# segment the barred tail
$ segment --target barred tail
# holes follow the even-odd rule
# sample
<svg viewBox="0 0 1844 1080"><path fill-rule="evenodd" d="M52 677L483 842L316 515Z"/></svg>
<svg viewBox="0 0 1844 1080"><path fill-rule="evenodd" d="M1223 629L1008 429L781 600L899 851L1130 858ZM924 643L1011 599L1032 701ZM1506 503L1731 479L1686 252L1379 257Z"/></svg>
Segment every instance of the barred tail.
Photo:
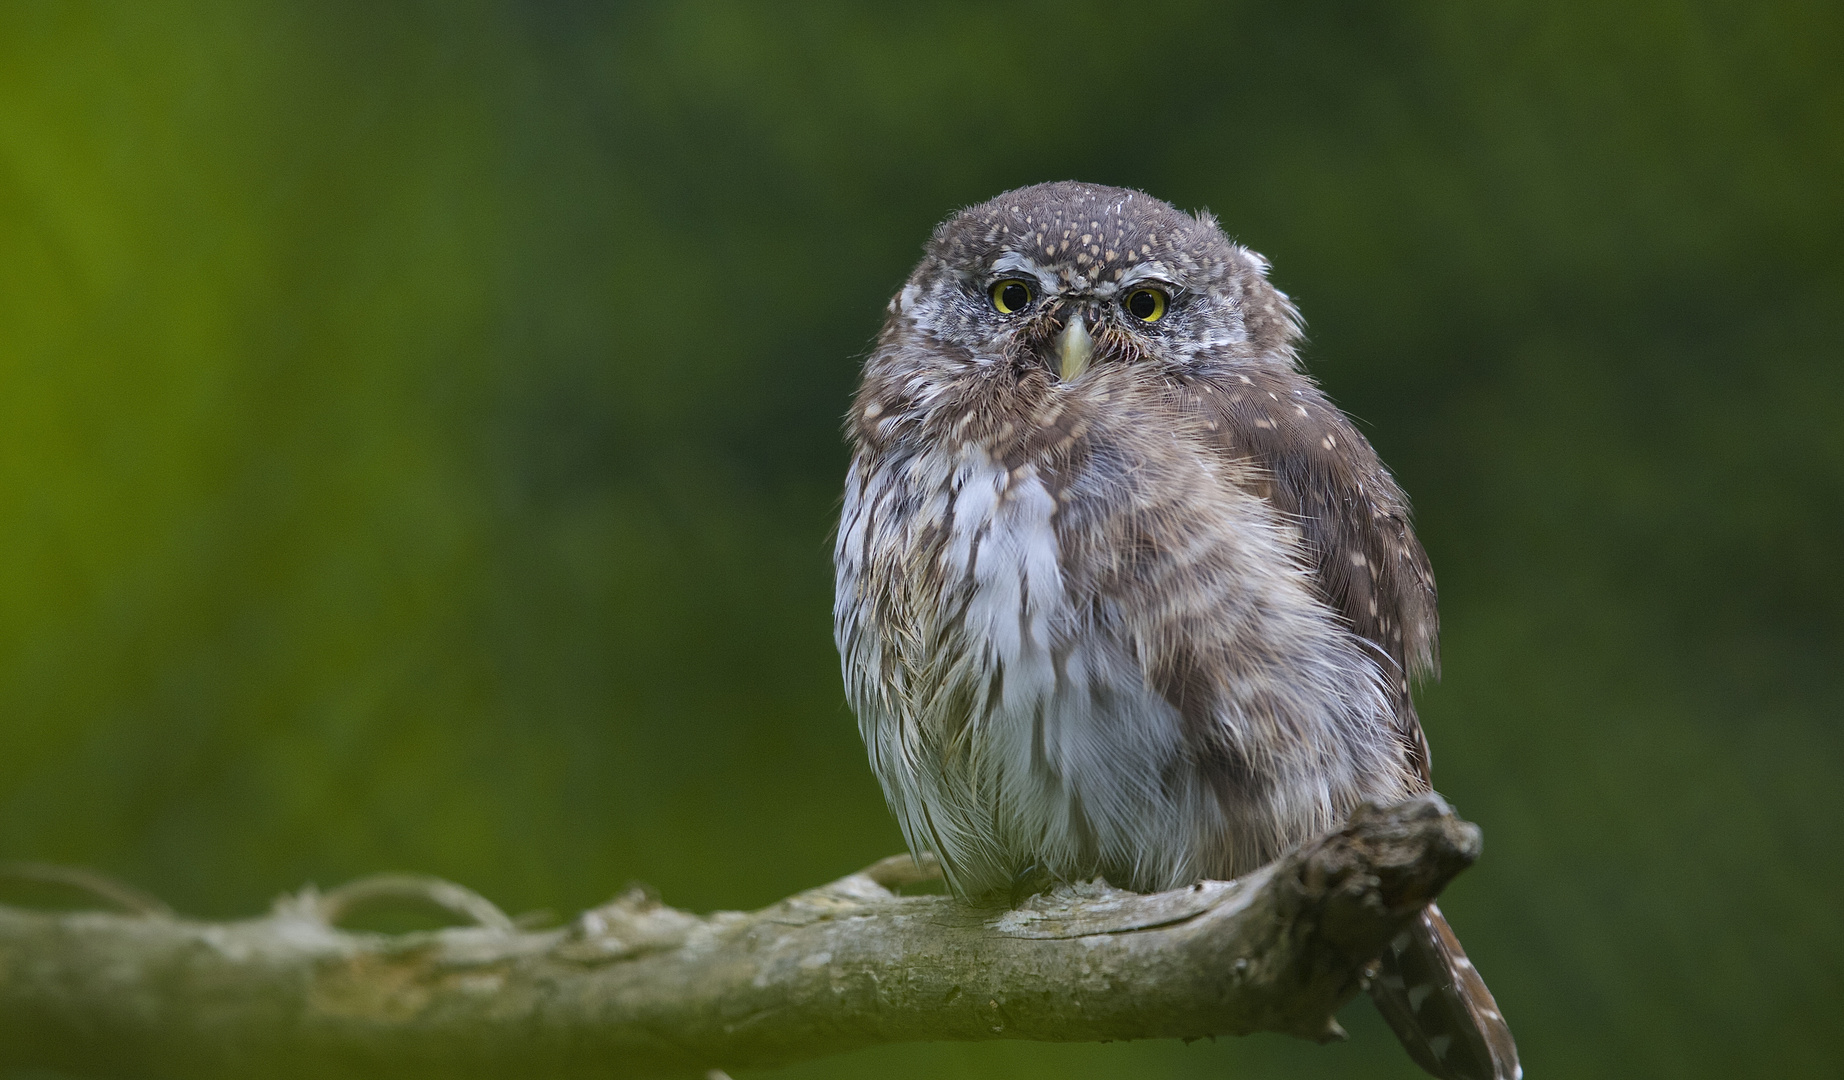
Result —
<svg viewBox="0 0 1844 1080"><path fill-rule="evenodd" d="M1380 958L1380 970L1369 988L1377 1007L1413 1059L1429 1073L1444 1080L1520 1080L1522 1073L1512 1035L1490 992L1437 907L1431 904L1390 944Z"/></svg>

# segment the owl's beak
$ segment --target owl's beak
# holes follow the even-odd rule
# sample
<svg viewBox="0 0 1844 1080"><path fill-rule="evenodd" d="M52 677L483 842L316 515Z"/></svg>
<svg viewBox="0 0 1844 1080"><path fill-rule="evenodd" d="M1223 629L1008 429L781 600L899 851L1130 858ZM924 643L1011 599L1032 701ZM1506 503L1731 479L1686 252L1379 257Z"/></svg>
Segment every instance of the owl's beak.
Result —
<svg viewBox="0 0 1844 1080"><path fill-rule="evenodd" d="M1093 340L1080 313L1072 314L1057 340L1060 379L1067 382L1079 377L1088 368L1093 352Z"/></svg>

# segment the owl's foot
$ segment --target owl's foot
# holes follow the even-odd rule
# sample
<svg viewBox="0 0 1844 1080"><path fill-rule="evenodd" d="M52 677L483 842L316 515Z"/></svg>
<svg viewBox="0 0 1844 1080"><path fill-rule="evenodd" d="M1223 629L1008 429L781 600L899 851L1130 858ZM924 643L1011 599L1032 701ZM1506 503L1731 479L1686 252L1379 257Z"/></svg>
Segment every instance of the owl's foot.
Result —
<svg viewBox="0 0 1844 1080"><path fill-rule="evenodd" d="M1033 863L1018 871L1013 877L1008 887L1009 906L1016 907L1031 897L1050 889L1057 881L1039 864Z"/></svg>

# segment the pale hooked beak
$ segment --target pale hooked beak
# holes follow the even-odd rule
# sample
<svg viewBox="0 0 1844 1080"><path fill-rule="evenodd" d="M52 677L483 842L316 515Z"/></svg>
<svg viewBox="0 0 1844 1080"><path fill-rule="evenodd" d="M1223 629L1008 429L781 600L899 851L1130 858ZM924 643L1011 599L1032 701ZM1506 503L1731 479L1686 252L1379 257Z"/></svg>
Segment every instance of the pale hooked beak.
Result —
<svg viewBox="0 0 1844 1080"><path fill-rule="evenodd" d="M1059 359L1059 373L1062 381L1070 381L1081 375L1088 368L1093 352L1093 340L1086 327L1083 317L1079 313L1072 315L1057 340Z"/></svg>

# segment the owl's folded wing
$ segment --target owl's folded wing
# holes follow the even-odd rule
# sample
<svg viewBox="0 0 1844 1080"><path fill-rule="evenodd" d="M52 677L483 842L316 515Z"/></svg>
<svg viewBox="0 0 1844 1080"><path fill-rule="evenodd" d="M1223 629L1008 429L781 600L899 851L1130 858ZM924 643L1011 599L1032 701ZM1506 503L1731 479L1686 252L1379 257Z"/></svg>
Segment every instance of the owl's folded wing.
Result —
<svg viewBox="0 0 1844 1080"><path fill-rule="evenodd" d="M1365 438L1307 377L1285 368L1239 364L1186 380L1183 390L1224 454L1249 466L1244 486L1265 498L1300 527L1320 597L1385 658L1397 702L1396 719L1424 781L1429 779L1429 752L1409 692L1410 679L1438 673L1436 591L1430 563L1411 526L1407 499Z"/></svg>

